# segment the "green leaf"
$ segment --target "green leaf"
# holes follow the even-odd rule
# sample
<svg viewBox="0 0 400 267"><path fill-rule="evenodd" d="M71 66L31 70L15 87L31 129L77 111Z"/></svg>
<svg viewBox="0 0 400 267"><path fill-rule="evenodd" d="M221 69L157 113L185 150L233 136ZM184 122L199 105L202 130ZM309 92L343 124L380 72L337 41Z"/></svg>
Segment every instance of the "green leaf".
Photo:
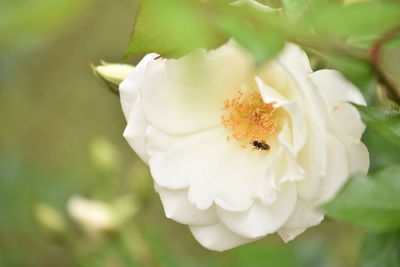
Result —
<svg viewBox="0 0 400 267"><path fill-rule="evenodd" d="M355 35L359 36L364 35L370 35L389 30L399 24L400 10L400 5L393 3L377 1L378 2L366 2L354 4L346 6L338 5L329 5L316 9L312 12L312 16L308 18L306 23L311 23L318 32L342 36Z"/></svg>
<svg viewBox="0 0 400 267"><path fill-rule="evenodd" d="M311 0L283 0L282 3L283 1L284 12L286 16L291 23L296 23L299 19L311 5Z"/></svg>
<svg viewBox="0 0 400 267"><path fill-rule="evenodd" d="M369 128L377 134L389 142L398 147L400 147L400 112L393 110L386 110L378 108L355 105L361 114L362 119Z"/></svg>
<svg viewBox="0 0 400 267"><path fill-rule="evenodd" d="M400 158L400 151L397 147L390 144L376 134L368 128L362 136L362 142L367 146L370 156L370 166L369 170L374 171L379 169L385 166L393 165L398 163Z"/></svg>
<svg viewBox="0 0 400 267"><path fill-rule="evenodd" d="M258 30L253 27L249 27L244 23L237 18L223 17L220 23L221 28L225 30L225 32L234 37L235 40L250 52L253 56L257 64L261 64L279 53L279 51L283 48L284 44L284 40L278 36L272 33L268 33L262 32Z"/></svg>
<svg viewBox="0 0 400 267"><path fill-rule="evenodd" d="M400 227L400 166L396 165L381 170L373 174L367 175L360 175L353 178L348 183L337 196L336 198L325 206L328 215L334 218L376 229L392 229Z"/></svg>
<svg viewBox="0 0 400 267"><path fill-rule="evenodd" d="M197 48L203 47L206 48L213 48L223 43L226 39L218 34L213 26L212 20L208 16L206 4L201 1L191 0L143 0L138 10L130 44L123 58L139 53L147 53L154 52L166 57L179 57Z"/></svg>
<svg viewBox="0 0 400 267"><path fill-rule="evenodd" d="M367 234L365 238L361 249L360 262L360 267L400 267L400 233L398 230L397 232L377 233L371 233Z"/></svg>

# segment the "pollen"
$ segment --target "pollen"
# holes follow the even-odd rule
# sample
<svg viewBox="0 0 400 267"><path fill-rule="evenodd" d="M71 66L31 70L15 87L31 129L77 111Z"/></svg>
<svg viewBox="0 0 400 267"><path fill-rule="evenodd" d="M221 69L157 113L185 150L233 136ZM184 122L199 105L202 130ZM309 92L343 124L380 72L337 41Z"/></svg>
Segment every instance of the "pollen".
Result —
<svg viewBox="0 0 400 267"><path fill-rule="evenodd" d="M265 144L265 147L269 147L268 143L276 131L278 126L277 121L277 109L272 105L275 103L265 103L258 92L253 91L245 95L242 91L238 91L237 96L231 99L225 100L222 108L223 114L221 118L223 126L231 132L231 135L227 136L226 141L234 140L238 141L243 148L251 148L254 150L259 150L259 147L253 145L256 144Z"/></svg>

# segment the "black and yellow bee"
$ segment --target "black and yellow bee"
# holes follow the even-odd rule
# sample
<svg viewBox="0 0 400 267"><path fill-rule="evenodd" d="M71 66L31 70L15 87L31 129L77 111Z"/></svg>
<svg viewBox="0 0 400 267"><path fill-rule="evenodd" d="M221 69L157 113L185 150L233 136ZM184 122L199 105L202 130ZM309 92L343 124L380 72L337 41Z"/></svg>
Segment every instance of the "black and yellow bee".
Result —
<svg viewBox="0 0 400 267"><path fill-rule="evenodd" d="M269 150L270 148L270 146L266 143L263 141L258 141L256 140L252 142L252 145L258 150Z"/></svg>

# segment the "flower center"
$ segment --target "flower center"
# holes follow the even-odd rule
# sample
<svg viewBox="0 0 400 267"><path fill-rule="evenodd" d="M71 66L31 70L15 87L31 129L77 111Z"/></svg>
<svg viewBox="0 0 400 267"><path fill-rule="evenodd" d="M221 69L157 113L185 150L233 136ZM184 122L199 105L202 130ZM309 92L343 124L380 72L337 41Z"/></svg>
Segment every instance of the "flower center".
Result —
<svg viewBox="0 0 400 267"><path fill-rule="evenodd" d="M238 91L238 96L224 101L224 105L222 109L224 113L221 118L224 127L231 131L231 135L227 136L227 141L230 141L232 138L239 142L243 148L251 148L254 150L269 150L270 148L268 143L277 128L277 109L273 107L273 103L266 104L262 99L260 94L254 91L246 95L242 91Z"/></svg>

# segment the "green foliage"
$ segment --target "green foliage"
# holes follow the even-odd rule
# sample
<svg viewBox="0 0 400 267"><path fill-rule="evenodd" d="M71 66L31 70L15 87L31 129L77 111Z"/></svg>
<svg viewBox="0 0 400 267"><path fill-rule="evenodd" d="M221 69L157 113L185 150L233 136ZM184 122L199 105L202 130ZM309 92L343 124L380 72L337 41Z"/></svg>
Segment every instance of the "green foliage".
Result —
<svg viewBox="0 0 400 267"><path fill-rule="evenodd" d="M290 250L277 247L269 247L265 245L261 245L257 245L245 246L239 248L235 250L235 267L250 267L273 266L282 266L291 267L298 266Z"/></svg>
<svg viewBox="0 0 400 267"><path fill-rule="evenodd" d="M311 5L312 1L310 0L282 0L285 14L289 20L293 23L297 22L300 18L306 11Z"/></svg>
<svg viewBox="0 0 400 267"><path fill-rule="evenodd" d="M400 267L400 231L395 232L377 233L371 233L367 234L364 240L361 251L360 260L360 267Z"/></svg>
<svg viewBox="0 0 400 267"><path fill-rule="evenodd" d="M342 190L335 199L324 207L327 213L331 217L376 229L394 229L400 227L400 166L391 166L369 175L360 175L353 178L350 181Z"/></svg>
<svg viewBox="0 0 400 267"><path fill-rule="evenodd" d="M0 43L0 49L11 48L21 42L31 42L39 36L55 32L58 29L69 22L87 7L91 0L60 0L56 1L50 0L43 0L39 1L31 0L26 0L22 6L20 1L2 1L0 4L0 18L1 16L0 30L2 37Z"/></svg>
<svg viewBox="0 0 400 267"><path fill-rule="evenodd" d="M137 53L148 53L155 52L166 57L178 57L187 53L196 48L204 47L207 48L213 48L224 42L227 38L219 37L210 24L210 18L207 17L207 13L202 3L198 1L189 0L143 0L138 10L135 26L133 30L129 47L125 54L125 58Z"/></svg>
<svg viewBox="0 0 400 267"><path fill-rule="evenodd" d="M344 7L340 5L327 5L320 8L314 9L310 16L306 17L305 18L304 22L313 26L317 32L329 35L335 35L339 37L346 37L350 35L363 36L380 33L398 25L400 14L400 5L395 3L388 3L379 1L373 2L366 2L349 5Z"/></svg>
<svg viewBox="0 0 400 267"><path fill-rule="evenodd" d="M283 48L284 44L283 39L276 35L272 34L266 35L259 31L253 29L249 27L245 24L241 22L234 18L225 18L225 20L221 21L221 27L229 34L233 36L235 40L250 52L253 56L256 62L256 63L260 64L271 58L277 54Z"/></svg>
<svg viewBox="0 0 400 267"><path fill-rule="evenodd" d="M399 162L400 155L400 151L397 147L392 145L388 143L383 139L368 128L367 129L363 136L363 141L367 146L369 151L370 157L370 171L374 171L385 166L396 164Z"/></svg>
<svg viewBox="0 0 400 267"><path fill-rule="evenodd" d="M383 138L389 142L399 147L400 149L400 112L393 110L386 110L378 108L361 106L355 105L361 114L363 120L370 129Z"/></svg>

